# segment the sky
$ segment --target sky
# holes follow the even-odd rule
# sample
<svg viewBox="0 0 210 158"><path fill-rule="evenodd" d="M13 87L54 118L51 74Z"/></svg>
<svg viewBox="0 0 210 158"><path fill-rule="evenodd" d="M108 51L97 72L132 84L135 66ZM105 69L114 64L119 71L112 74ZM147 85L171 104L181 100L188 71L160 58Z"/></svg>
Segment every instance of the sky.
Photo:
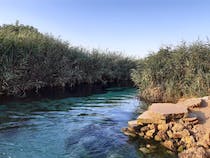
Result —
<svg viewBox="0 0 210 158"><path fill-rule="evenodd" d="M104 50L117 51L121 52L126 55L141 58L147 56L149 53L157 51L161 47L167 45L178 45L182 40L190 42L198 39L205 40L210 34L210 0L0 0L0 25L5 24L15 24L16 20L19 20L20 24L31 25L39 29L40 32L49 33L64 40L69 42L71 45L80 46L90 49L95 48Z"/></svg>

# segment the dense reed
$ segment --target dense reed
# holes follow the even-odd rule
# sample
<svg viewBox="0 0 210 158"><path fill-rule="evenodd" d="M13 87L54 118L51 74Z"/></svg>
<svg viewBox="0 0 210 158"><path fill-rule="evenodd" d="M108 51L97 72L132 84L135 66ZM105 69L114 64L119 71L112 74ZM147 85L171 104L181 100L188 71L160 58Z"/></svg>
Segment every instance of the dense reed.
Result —
<svg viewBox="0 0 210 158"><path fill-rule="evenodd" d="M162 48L156 53L151 54L147 57L138 61L137 69L132 72L132 79L139 88L140 90L140 97L148 101L153 102L176 102L179 98L186 97L210 95L210 43L208 42L197 41L188 45L184 42L177 46L173 47L168 47Z"/></svg>
<svg viewBox="0 0 210 158"><path fill-rule="evenodd" d="M23 96L32 91L38 93L41 88L48 87L73 87L82 84L102 84L125 81L130 81L130 72L136 65L134 60L130 58L122 56L121 54L113 52L103 52L95 49L91 51L85 50L87 49L72 46L67 42L61 40L50 35L40 33L35 27L28 26L18 24L12 25L4 25L0 27L0 95Z"/></svg>

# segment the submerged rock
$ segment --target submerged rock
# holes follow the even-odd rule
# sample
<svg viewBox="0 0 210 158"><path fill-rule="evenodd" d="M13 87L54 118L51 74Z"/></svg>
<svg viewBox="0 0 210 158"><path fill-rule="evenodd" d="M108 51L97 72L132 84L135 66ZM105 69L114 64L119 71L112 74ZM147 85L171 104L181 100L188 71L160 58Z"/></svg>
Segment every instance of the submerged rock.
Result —
<svg viewBox="0 0 210 158"><path fill-rule="evenodd" d="M142 153L147 154L154 152L154 151L146 147L140 147L139 149Z"/></svg>
<svg viewBox="0 0 210 158"><path fill-rule="evenodd" d="M128 136L135 137L137 136L137 134L130 130L128 129L130 128L122 128L122 132L126 135Z"/></svg>

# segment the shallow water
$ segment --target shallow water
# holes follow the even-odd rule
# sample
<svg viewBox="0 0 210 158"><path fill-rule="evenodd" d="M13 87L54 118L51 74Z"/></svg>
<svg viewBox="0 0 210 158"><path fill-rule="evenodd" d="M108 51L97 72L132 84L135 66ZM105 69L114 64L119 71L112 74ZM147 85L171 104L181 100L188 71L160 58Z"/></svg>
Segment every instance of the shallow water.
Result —
<svg viewBox="0 0 210 158"><path fill-rule="evenodd" d="M107 89L103 94L96 94L84 97L71 97L63 99L51 100L45 100L21 103L13 103L2 105L0 105L0 158L129 158L152 157L167 157L169 156L159 149L155 153L146 156L138 151L138 145L145 145L145 141L137 141L131 140L121 132L121 128L127 126L127 121L133 119L137 116L137 112L141 109L141 103L136 98L136 89L130 88L113 88L111 89Z"/></svg>

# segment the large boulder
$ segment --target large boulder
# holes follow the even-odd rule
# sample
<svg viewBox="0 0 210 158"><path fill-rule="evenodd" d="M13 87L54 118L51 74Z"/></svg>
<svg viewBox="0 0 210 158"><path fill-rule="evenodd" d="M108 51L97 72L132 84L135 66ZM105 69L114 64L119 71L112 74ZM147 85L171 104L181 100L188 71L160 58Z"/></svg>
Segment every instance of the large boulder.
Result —
<svg viewBox="0 0 210 158"><path fill-rule="evenodd" d="M156 103L152 104L149 108L149 111L151 111L160 115L166 119L166 121L169 121L179 119L184 117L188 112L188 111L187 107L181 105L181 104L165 103Z"/></svg>

